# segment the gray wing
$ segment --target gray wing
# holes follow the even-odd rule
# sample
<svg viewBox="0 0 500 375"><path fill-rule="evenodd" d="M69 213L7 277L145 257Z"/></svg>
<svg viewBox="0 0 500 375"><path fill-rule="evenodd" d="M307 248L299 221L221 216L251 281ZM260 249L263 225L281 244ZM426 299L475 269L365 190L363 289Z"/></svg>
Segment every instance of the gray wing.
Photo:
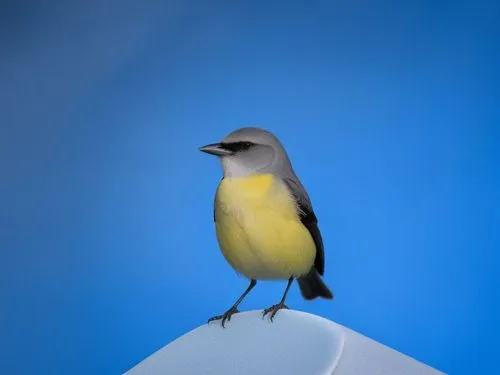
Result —
<svg viewBox="0 0 500 375"><path fill-rule="evenodd" d="M285 178L283 180L292 194L298 206L301 221L310 233L316 246L316 257L314 262L314 266L320 275L324 275L324 249L322 237L318 225L318 220L313 210L311 202L307 193L301 183L296 178Z"/></svg>

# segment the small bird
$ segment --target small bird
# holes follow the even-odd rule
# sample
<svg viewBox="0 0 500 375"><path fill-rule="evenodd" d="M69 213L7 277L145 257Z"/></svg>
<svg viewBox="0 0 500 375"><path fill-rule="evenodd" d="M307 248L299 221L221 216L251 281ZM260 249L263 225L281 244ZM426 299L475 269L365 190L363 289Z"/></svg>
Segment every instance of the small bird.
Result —
<svg viewBox="0 0 500 375"><path fill-rule="evenodd" d="M289 309L285 304L286 297L293 280L297 279L303 297L308 301L318 297L332 299L333 295L321 278L324 273L324 251L322 238L309 196L293 169L287 154L278 139L269 131L253 127L245 127L230 133L219 143L215 143L200 147L200 151L217 156L222 161L223 177L216 191L214 206L214 217L217 239L222 253L226 260L237 272L250 280L249 286L229 310L223 314L213 317L208 321L221 320L222 326L231 319L231 315L238 313L238 306L255 286L258 280L289 280L280 302L264 310L263 317L269 314L271 322L280 309Z"/></svg>

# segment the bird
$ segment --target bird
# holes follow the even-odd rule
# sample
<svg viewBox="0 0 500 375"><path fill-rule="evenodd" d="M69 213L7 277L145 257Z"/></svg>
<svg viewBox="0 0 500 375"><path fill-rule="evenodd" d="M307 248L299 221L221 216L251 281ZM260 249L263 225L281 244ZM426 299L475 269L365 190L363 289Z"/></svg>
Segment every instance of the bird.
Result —
<svg viewBox="0 0 500 375"><path fill-rule="evenodd" d="M304 300L312 300L316 298L333 299L333 294L323 280L325 259L323 241L311 200L304 186L296 174L286 151L276 136L266 129L255 127L243 127L232 132L217 143L210 143L198 149L203 152L218 157L221 163L223 175L215 194L213 216L217 241L222 254L231 267L239 274L247 278L250 282L247 288L231 307L225 313L210 318L208 322L221 320L222 328L238 312L239 305L259 281L280 280L288 280L281 302L263 310L262 317L269 315L271 322L279 310L289 308L285 303L288 291L296 278Z"/></svg>

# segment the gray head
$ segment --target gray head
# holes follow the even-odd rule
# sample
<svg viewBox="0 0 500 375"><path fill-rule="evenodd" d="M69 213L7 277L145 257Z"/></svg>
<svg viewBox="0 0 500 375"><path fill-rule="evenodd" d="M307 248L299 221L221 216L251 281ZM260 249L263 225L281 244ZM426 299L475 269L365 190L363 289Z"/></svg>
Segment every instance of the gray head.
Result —
<svg viewBox="0 0 500 375"><path fill-rule="evenodd" d="M246 127L237 130L226 136L221 142L207 145L200 148L201 151L220 157L225 177L237 177L246 176L254 174L271 173L283 176L294 176L293 170L285 150L277 138L270 132L263 129L252 127Z"/></svg>

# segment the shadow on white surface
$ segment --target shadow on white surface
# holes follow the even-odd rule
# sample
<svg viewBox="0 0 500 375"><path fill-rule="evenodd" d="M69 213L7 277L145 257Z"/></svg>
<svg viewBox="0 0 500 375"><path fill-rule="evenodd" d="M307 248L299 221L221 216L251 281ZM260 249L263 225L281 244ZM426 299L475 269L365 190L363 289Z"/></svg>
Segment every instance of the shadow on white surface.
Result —
<svg viewBox="0 0 500 375"><path fill-rule="evenodd" d="M180 374L185 375L205 374L210 375L248 375L252 374L267 375L283 374L294 375L401 374L413 375L442 374L438 371L404 355L333 322L311 314L290 310L280 310L271 324L268 318L262 318L262 312L258 310L237 314L222 328L219 321L205 324L189 332L162 348L128 371L126 375Z"/></svg>

